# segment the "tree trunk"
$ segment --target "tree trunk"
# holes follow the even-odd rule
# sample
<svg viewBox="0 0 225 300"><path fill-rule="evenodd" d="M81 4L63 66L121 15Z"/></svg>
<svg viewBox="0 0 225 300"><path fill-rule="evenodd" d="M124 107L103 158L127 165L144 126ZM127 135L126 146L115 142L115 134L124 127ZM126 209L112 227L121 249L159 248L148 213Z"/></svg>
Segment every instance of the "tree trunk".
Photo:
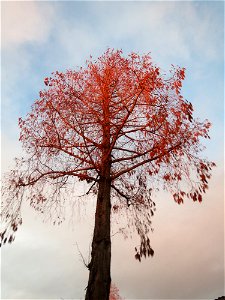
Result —
<svg viewBox="0 0 225 300"><path fill-rule="evenodd" d="M110 272L111 260L111 248L110 225L110 214L111 210L110 195L111 182L108 176L100 177L95 217L95 223L94 234L92 244L91 261L88 267L90 271L88 284L86 293L85 300L108 300L109 296L111 280Z"/></svg>

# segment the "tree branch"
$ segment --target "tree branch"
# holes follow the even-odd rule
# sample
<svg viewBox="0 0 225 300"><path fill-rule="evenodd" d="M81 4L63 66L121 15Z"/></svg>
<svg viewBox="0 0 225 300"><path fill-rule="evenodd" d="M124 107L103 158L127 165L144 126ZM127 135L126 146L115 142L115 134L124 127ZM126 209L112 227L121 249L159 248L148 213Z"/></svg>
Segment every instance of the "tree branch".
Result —
<svg viewBox="0 0 225 300"><path fill-rule="evenodd" d="M149 162L153 161L162 157L174 150L174 149L178 147L183 143L178 143L178 144L172 147L171 147L165 152L152 158L147 159L134 165L129 168L123 170L117 173L111 177L113 181L114 180L117 179L117 178L125 173L126 173L135 169L138 167L143 165Z"/></svg>
<svg viewBox="0 0 225 300"><path fill-rule="evenodd" d="M46 172L42 174L35 179L30 180L26 183L23 182L21 178L19 178L19 181L17 185L18 187L21 186L21 187L24 186L24 187L26 186L33 185L41 179L41 178L46 177L50 175L54 175L50 177L53 179L55 179L61 177L67 176L69 175L77 177L81 179L88 180L96 181L97 180L93 177L86 174L78 173L74 172L76 171L70 170L72 171L54 171ZM82 171L89 170L89 168L85 168L83 169L79 169L79 171Z"/></svg>
<svg viewBox="0 0 225 300"><path fill-rule="evenodd" d="M51 105L53 109L54 110L56 111L64 123L72 129L80 136L83 138L85 138L85 139L96 147L100 149L101 147L101 145L95 142L91 139L86 136L82 135L82 133L81 133L73 126L66 120L67 119L63 117L59 110L58 110L54 107L52 103L51 104ZM79 122L78 124L80 125Z"/></svg>
<svg viewBox="0 0 225 300"><path fill-rule="evenodd" d="M122 197L126 199L128 207L130 206L130 197L124 194L116 187L114 186L116 185L111 184L111 187Z"/></svg>

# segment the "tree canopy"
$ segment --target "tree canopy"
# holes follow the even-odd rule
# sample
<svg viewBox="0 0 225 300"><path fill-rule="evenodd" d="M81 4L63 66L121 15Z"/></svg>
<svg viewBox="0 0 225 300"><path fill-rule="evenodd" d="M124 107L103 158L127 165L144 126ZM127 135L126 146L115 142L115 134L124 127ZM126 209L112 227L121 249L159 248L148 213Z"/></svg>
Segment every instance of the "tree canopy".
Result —
<svg viewBox="0 0 225 300"><path fill-rule="evenodd" d="M64 209L63 190L75 179L86 181L89 186L89 192L97 193L98 181L105 173L108 166L111 189L112 211L117 212L124 208L130 210L134 217L132 221L142 240L142 246L135 257L140 260L142 255L153 255L147 235L149 228L151 215L154 213L155 205L151 198L151 193L156 187L161 186L170 193L176 202L180 204L187 198L201 202L203 194L208 187L208 181L214 163L200 157L200 153L203 149L200 138L209 138L208 131L211 125L208 120L202 121L193 118L193 106L181 94L182 82L185 77L185 69L173 66L167 75L153 63L149 54L141 56L133 52L125 58L121 50L108 49L100 58L87 61L85 66L77 70L57 71L44 80L46 87L40 93L40 97L33 105L30 113L19 119L20 139L27 156L16 160L16 167L6 175L3 184L3 194L1 215L4 226L1 232L2 243L14 241L14 233L22 222L21 213L21 205L24 198L28 199L31 206L41 213L50 215L56 222L61 222Z"/></svg>

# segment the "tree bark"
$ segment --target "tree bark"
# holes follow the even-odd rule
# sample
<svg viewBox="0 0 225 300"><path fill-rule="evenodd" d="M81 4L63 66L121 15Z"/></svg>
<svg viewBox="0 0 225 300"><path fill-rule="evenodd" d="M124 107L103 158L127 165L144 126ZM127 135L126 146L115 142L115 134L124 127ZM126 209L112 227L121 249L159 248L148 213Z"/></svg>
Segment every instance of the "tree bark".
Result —
<svg viewBox="0 0 225 300"><path fill-rule="evenodd" d="M96 209L95 218L95 223L94 234L92 244L91 261L88 266L90 271L88 284L86 293L85 300L108 300L109 296L111 280L110 270L111 264L111 247L110 224L110 214L111 210L110 195L111 184L109 176L102 176L99 180L99 188L98 192Z"/></svg>

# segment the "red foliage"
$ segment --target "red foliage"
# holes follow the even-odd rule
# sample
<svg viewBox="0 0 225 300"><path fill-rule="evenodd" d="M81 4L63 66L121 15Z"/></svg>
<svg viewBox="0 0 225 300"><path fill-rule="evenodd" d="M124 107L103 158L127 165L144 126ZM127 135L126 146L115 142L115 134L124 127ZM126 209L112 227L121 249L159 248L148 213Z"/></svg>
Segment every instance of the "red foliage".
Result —
<svg viewBox="0 0 225 300"><path fill-rule="evenodd" d="M115 284L113 283L111 283L110 292L109 300L122 300L122 299L119 294L119 290Z"/></svg>

